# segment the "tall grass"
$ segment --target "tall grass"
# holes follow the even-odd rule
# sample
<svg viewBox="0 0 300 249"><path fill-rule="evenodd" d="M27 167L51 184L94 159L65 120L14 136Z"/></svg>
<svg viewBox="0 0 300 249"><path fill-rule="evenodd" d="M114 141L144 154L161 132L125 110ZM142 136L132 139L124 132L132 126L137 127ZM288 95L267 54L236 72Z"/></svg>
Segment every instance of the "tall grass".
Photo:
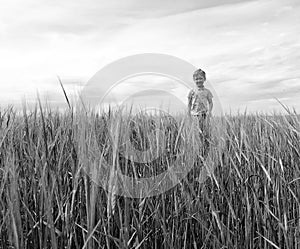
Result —
<svg viewBox="0 0 300 249"><path fill-rule="evenodd" d="M214 166L214 171L208 166L206 172L208 176L204 182L198 181L199 169L206 167L200 157L195 157L195 148L199 141L194 138L196 133L189 125L185 117L178 117L176 129L170 129L172 145L178 136L176 130L182 132L181 144L170 149L183 156L178 159L183 168L192 164L193 170L173 188L163 193L152 197L134 198L118 196L108 174L106 179L110 188L108 192L95 182L96 171L92 163L107 160L113 168L125 165L122 172L129 175L142 177L160 173L166 169L161 167L172 161L172 157L162 158L154 163L134 165L122 164L116 147L112 146L105 132L107 127L119 132L112 133L115 142L121 141L130 128L129 118L123 115L108 115L98 116L91 113L77 113L71 109L64 113L41 108L29 111L24 108L23 113L19 114L11 108L0 112L0 248L300 248L300 144L300 127L299 116L291 114L284 116L245 115L227 116L213 122L211 150L206 163ZM147 137L138 130L135 136L137 146L147 146ZM142 131L151 128L150 117L142 114ZM216 132L216 127L222 123L222 134ZM181 124L185 127L180 130Z"/></svg>

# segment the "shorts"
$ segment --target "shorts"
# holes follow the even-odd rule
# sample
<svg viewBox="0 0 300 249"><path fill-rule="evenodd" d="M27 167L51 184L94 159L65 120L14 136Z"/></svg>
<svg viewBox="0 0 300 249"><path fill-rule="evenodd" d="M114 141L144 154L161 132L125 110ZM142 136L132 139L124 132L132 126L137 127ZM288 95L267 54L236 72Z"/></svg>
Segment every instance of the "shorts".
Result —
<svg viewBox="0 0 300 249"><path fill-rule="evenodd" d="M206 114L208 113L203 113L201 114L196 116L192 116L197 119L198 123L199 130L199 134L200 140L202 144L202 155L204 158L206 157L209 150L210 142L210 120L208 115Z"/></svg>

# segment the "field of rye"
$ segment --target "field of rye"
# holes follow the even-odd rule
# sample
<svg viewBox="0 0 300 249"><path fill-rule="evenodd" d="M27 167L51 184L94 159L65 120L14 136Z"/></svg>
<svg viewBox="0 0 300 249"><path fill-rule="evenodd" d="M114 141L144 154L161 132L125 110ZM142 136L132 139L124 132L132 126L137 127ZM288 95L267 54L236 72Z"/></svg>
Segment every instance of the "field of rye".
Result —
<svg viewBox="0 0 300 249"><path fill-rule="evenodd" d="M130 117L113 113L98 115L71 110L60 112L39 106L31 111L24 109L21 113L9 108L0 111L0 248L183 248L300 248L300 118L294 113L283 115L249 115L243 114L212 119L211 141L207 159L196 137L199 132L196 126L191 126L187 117L181 116L175 117L176 123L163 117L151 117L147 115L140 115L138 128L131 132L135 123L130 122ZM163 172L175 162L182 167L192 166L187 176L178 180L178 184L174 187L154 196L132 198L118 195L108 174L104 177L111 191L108 191L92 177L97 173L91 165L100 165L105 161L113 167L122 167L122 173L135 177L148 177ZM118 150L120 141L127 135L140 151L151 148L154 156L160 149L161 157L149 163L135 163L122 157ZM166 132L161 136L151 136L155 141L149 141L144 131L151 129L160 122L160 129ZM114 138L108 138L107 131L111 133ZM152 148L149 143L158 145Z"/></svg>

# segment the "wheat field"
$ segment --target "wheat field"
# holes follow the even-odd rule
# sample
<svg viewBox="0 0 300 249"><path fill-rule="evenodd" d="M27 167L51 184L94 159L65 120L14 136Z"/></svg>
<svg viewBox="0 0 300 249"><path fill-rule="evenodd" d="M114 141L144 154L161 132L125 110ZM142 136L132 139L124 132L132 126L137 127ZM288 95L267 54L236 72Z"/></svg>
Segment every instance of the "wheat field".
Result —
<svg viewBox="0 0 300 249"><path fill-rule="evenodd" d="M22 113L10 108L0 111L0 248L291 248L300 248L300 120L296 113L291 112L286 115L226 115L221 118L213 118L211 136L211 145L208 158L215 169L202 171L205 159L195 147L200 144L194 139L198 132L195 128L191 129L185 116L176 117L177 127L168 129L168 152L153 163L122 164L118 148L110 145L111 141L106 136L107 129L111 129L111 124L119 124L113 134L117 142L128 133L132 126L125 115L96 115L92 113L82 113L72 110L61 112L55 111L40 105L30 111L25 108ZM169 164L176 160L184 167L192 166L187 176L179 180L176 186L156 195L139 198L123 197L113 190L113 183L108 180L110 192L99 184L87 170L87 164L97 161L99 165L104 160L110 162L114 166L123 166L122 172L133 177L137 174L142 177L160 173L167 169ZM153 118L141 114L141 130L135 130L136 146L147 147L147 137L142 131L151 128ZM164 139L156 137L158 145L152 152L159 150ZM218 126L222 125L222 134L216 132ZM181 158L172 158L176 153L181 154Z"/></svg>

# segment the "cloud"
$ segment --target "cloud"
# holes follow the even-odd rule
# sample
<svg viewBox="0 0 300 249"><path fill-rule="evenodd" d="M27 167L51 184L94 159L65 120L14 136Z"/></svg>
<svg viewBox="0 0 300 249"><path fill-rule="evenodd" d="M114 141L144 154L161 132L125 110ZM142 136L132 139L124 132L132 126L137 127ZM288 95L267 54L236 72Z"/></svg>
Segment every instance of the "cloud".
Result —
<svg viewBox="0 0 300 249"><path fill-rule="evenodd" d="M92 0L80 1L42 1L38 2L33 0L25 1L12 0L3 5L0 11L1 17L1 26L5 26L6 30L6 36L17 42L19 38L31 40L33 43L36 38L42 39L46 35L52 34L65 35L71 34L74 35L86 35L95 32L101 33L104 39L107 33L113 36L115 32L138 22L144 19L150 19L182 13L197 9L206 8L213 6L231 3L242 2L238 0L206 1L201 1L191 0L188 4L179 0L153 1L143 0L137 1L133 0L115 1L96 1Z"/></svg>
<svg viewBox="0 0 300 249"><path fill-rule="evenodd" d="M288 0L283 3L279 0L249 1L230 0L226 1L200 1L192 0L187 3L181 0L151 1L142 0L108 1L37 1L31 0L24 2L14 0L6 3L0 11L0 52L1 56L0 67L0 97L15 96L16 100L25 92L35 93L35 88L55 94L58 86L56 75L59 75L70 89L87 81L95 72L108 63L125 56L146 52L167 53L186 60L206 70L210 82L223 104L225 110L231 107L237 108L248 104L253 106L253 99L263 101L263 94L277 93L283 98L287 96L297 102L293 93L298 91L298 80L292 81L295 87L287 86L286 81L299 78L299 63L300 55L298 30L300 30L300 7L296 0ZM183 90L172 88L167 81L161 83L153 79L153 88L164 85L184 98ZM136 87L135 82L127 83L118 92L127 94ZM269 88L272 84L277 87ZM260 108L264 108L263 103Z"/></svg>

